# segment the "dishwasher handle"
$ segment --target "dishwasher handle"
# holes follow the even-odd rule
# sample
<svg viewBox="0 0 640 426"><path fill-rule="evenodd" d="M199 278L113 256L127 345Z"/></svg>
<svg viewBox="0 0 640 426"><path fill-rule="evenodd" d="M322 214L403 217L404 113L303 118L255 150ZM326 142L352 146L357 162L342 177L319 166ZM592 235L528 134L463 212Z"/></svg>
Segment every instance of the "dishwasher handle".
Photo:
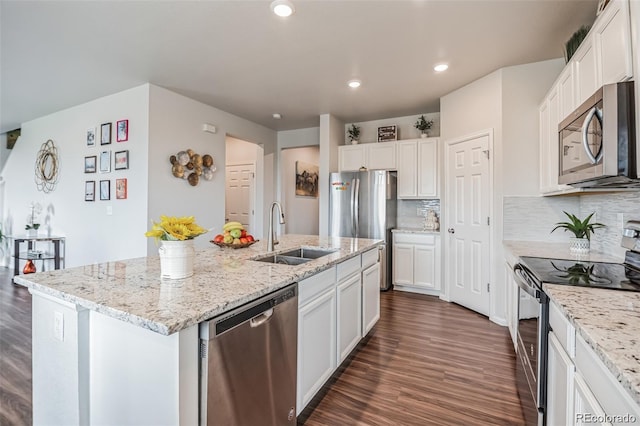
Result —
<svg viewBox="0 0 640 426"><path fill-rule="evenodd" d="M272 316L274 311L273 308L272 308L255 317L250 320L250 325L252 328L256 328L267 322Z"/></svg>

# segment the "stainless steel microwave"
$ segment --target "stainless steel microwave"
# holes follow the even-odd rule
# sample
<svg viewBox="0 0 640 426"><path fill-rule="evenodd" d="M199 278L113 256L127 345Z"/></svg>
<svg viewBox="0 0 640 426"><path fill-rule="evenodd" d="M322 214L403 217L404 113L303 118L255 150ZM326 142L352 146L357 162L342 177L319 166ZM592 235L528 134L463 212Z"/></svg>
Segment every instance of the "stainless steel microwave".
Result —
<svg viewBox="0 0 640 426"><path fill-rule="evenodd" d="M559 125L559 183L580 187L619 187L640 186L637 169L635 121L634 88L633 81L603 86Z"/></svg>

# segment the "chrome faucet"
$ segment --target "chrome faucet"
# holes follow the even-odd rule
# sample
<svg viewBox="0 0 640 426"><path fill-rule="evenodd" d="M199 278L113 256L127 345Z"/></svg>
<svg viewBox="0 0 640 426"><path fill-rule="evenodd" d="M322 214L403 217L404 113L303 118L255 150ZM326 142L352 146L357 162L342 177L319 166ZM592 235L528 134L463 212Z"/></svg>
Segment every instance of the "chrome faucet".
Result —
<svg viewBox="0 0 640 426"><path fill-rule="evenodd" d="M267 248L268 252L274 251L276 245L279 243L276 238L276 233L273 225L274 207L278 206L279 213L280 215L279 224L285 224L285 218L282 209L281 205L277 202L273 202L270 209L269 226Z"/></svg>

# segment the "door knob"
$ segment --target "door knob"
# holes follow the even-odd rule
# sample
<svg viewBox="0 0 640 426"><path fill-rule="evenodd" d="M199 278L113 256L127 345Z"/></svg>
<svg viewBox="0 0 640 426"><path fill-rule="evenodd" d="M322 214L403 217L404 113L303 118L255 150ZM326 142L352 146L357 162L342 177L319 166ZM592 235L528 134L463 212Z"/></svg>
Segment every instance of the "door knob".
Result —
<svg viewBox="0 0 640 426"><path fill-rule="evenodd" d="M455 233L455 229L453 228L448 228L448 233L453 234Z"/></svg>

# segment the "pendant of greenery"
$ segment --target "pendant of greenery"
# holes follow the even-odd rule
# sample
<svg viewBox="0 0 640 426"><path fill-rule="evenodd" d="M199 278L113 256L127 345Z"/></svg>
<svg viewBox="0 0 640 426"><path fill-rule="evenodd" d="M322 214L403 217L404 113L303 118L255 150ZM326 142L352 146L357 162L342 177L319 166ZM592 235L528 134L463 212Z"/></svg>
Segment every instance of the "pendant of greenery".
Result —
<svg viewBox="0 0 640 426"><path fill-rule="evenodd" d="M570 220L570 222L562 222L556 223L556 227L550 232L554 232L556 229L561 228L574 234L576 238L585 238L590 241L590 235L594 233L595 229L605 227L605 225L600 223L589 223L595 212L592 213L583 220L581 220L576 216L565 211L564 213Z"/></svg>

